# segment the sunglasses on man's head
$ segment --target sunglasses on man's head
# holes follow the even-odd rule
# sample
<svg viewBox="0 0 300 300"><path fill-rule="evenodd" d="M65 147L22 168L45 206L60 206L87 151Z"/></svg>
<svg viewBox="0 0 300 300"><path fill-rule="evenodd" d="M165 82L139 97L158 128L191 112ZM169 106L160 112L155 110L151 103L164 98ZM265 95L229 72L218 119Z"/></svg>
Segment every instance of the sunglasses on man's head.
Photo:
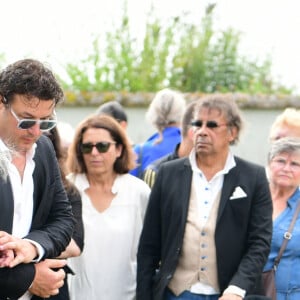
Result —
<svg viewBox="0 0 300 300"><path fill-rule="evenodd" d="M193 126L201 128L205 123L206 127L212 129L217 128L221 126L227 126L227 124L219 124L215 121L207 121L205 122L201 120L194 120L196 121L192 121L191 124Z"/></svg>
<svg viewBox="0 0 300 300"><path fill-rule="evenodd" d="M46 120L40 119L19 119L18 117L11 107L10 106L10 111L11 113L17 121L18 122L17 127L20 129L26 130L32 127L37 124L38 124L41 131L48 131L55 127L57 125L57 121L54 119L44 119Z"/></svg>
<svg viewBox="0 0 300 300"><path fill-rule="evenodd" d="M80 146L81 151L83 154L87 154L91 153L94 147L96 147L97 151L100 153L106 153L109 149L111 144L116 144L116 142L99 142L94 144L90 143L82 143Z"/></svg>

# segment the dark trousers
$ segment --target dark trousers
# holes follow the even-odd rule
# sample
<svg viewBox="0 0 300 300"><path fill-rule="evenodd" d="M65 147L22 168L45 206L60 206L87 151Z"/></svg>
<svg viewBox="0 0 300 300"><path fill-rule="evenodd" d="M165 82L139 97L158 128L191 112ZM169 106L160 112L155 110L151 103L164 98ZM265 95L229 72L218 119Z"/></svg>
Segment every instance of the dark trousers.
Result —
<svg viewBox="0 0 300 300"><path fill-rule="evenodd" d="M188 291L185 291L178 296L176 296L169 290L167 290L165 294L164 300L219 300L217 299L221 296L219 295L208 295L198 294L192 293Z"/></svg>

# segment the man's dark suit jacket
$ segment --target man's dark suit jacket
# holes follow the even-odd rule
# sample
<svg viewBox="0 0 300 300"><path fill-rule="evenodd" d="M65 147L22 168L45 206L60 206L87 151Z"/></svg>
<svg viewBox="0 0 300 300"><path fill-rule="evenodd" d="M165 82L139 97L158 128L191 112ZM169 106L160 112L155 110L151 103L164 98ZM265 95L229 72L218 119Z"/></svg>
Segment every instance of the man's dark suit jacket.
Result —
<svg viewBox="0 0 300 300"><path fill-rule="evenodd" d="M218 213L215 233L218 279L221 293L230 285L234 285L246 290L248 294L256 294L256 283L269 253L272 231L272 204L269 187L264 168L235 157L236 165L225 175ZM162 300L164 292L176 269L182 245L186 222L191 189L192 175L191 166L188 157L165 163L161 166L151 193L138 250L137 293L137 300ZM236 187L241 187L246 194L246 197L230 200Z"/></svg>
<svg viewBox="0 0 300 300"><path fill-rule="evenodd" d="M33 175L34 187L34 206L33 217L30 232L25 238L27 238L37 242L44 248L45 252L44 258L53 258L58 256L66 247L69 243L71 238L74 226L74 220L70 203L67 197L62 183L59 169L54 150L50 140L46 137L42 136L38 139L34 159L35 163L35 167ZM29 288L35 276L35 268L33 263L21 264L13 268L0 268L0 299L5 298L16 299L23 295ZM1 205L0 212L0 230L12 233L12 228L14 209L12 189L9 178L5 181L2 177L0 180L0 201Z"/></svg>

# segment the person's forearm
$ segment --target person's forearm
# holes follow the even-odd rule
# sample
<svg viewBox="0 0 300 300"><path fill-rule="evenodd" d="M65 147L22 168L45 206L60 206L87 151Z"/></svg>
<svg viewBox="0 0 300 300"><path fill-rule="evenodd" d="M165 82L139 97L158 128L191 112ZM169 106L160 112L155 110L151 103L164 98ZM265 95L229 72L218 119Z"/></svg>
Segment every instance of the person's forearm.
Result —
<svg viewBox="0 0 300 300"><path fill-rule="evenodd" d="M81 254L81 250L80 249L76 243L72 238L69 244L66 248L58 257L59 258L66 258L79 256Z"/></svg>

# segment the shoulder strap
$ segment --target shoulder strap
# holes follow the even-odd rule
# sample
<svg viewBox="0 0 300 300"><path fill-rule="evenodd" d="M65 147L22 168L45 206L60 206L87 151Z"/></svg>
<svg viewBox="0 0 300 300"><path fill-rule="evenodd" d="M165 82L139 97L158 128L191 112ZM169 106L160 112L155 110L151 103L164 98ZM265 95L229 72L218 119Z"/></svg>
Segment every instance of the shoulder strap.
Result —
<svg viewBox="0 0 300 300"><path fill-rule="evenodd" d="M274 268L276 270L281 258L284 251L286 247L288 242L292 237L292 232L296 221L300 211L300 201L299 199L297 207L294 214L291 222L287 232L284 233L284 239L278 254L276 258L275 257Z"/></svg>

